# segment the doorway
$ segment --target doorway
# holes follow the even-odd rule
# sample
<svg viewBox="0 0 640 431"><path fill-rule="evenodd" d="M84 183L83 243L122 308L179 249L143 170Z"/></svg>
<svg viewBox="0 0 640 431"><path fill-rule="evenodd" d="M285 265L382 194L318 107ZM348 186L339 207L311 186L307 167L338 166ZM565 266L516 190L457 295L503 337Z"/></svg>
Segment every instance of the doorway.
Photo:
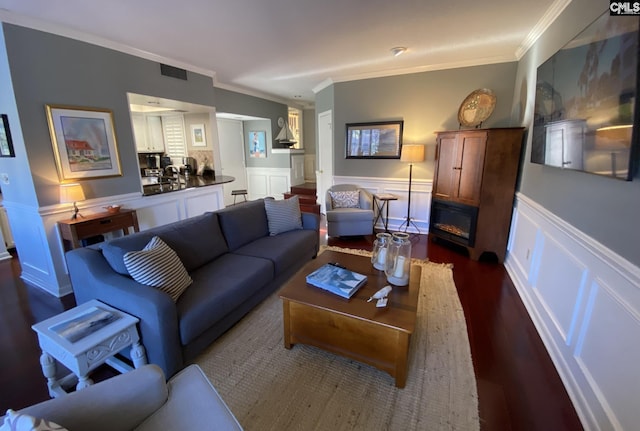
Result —
<svg viewBox="0 0 640 431"><path fill-rule="evenodd" d="M318 161L318 169L316 173L317 192L322 214L326 211L325 201L326 191L332 185L333 179L333 145L332 122L332 110L322 112L318 116L318 143L317 147Z"/></svg>
<svg viewBox="0 0 640 431"><path fill-rule="evenodd" d="M242 121L222 118L217 118L220 155L221 161L223 161L221 170L223 175L235 177L235 181L223 185L225 207L233 204L232 190L243 189L247 190L247 176L244 149L244 130Z"/></svg>

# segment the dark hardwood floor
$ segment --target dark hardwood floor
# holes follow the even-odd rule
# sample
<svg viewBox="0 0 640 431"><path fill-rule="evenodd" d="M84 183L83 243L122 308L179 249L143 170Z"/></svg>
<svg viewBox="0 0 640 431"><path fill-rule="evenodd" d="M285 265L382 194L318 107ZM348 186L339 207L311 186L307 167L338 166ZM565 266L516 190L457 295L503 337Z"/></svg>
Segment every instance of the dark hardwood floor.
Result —
<svg viewBox="0 0 640 431"><path fill-rule="evenodd" d="M427 258L434 262L454 263L453 275L467 321L472 356L477 379L482 430L579 430L583 429L561 381L504 267L496 263L471 261L464 253L449 246L431 241L424 235L414 235L412 253L416 258ZM20 267L18 258L0 262L0 397L0 415L8 408L18 409L48 398L46 384L39 365L40 352L31 325L76 305L72 295L59 299L23 283L19 277ZM371 250L374 238L370 236L353 239L326 239L324 227L321 232L321 243L330 245Z"/></svg>

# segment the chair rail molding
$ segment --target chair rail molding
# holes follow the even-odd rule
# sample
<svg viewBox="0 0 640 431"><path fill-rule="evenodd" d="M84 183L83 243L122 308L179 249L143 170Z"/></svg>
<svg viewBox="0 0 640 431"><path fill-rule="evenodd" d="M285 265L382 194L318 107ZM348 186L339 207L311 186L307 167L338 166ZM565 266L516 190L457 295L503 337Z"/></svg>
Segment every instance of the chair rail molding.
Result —
<svg viewBox="0 0 640 431"><path fill-rule="evenodd" d="M354 184L366 189L373 194L382 193L389 193L398 197L398 201L389 201L389 215L388 228L391 230L397 230L406 218L408 199L408 178L391 178L348 176L333 176L333 184ZM416 223L422 234L427 234L429 230L430 210L433 185L433 180L413 179L411 193L411 213L412 221ZM417 233L417 231L413 226L409 226L407 232ZM382 221L378 221L376 228L383 229ZM317 193L326 193L326 190L318 190Z"/></svg>
<svg viewBox="0 0 640 431"><path fill-rule="evenodd" d="M640 373L636 370L640 359L640 269L600 243L577 229L523 194L517 193L507 257L505 266L553 361L586 430L634 430L640 422L640 411L637 407L637 401L640 397Z"/></svg>

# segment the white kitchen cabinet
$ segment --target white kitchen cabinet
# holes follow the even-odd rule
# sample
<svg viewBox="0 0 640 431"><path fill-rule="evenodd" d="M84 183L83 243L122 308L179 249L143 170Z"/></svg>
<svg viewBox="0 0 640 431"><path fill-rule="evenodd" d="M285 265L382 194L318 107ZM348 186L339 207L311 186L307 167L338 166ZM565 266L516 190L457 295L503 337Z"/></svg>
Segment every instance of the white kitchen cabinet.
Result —
<svg viewBox="0 0 640 431"><path fill-rule="evenodd" d="M164 153L165 150L164 137L161 120L160 116L154 115L147 115L133 112L135 113L131 113L134 135L137 152L142 153Z"/></svg>
<svg viewBox="0 0 640 431"><path fill-rule="evenodd" d="M161 117L156 115L157 116L147 116L147 127L148 145L151 152L165 153L165 146L163 129L161 119Z"/></svg>

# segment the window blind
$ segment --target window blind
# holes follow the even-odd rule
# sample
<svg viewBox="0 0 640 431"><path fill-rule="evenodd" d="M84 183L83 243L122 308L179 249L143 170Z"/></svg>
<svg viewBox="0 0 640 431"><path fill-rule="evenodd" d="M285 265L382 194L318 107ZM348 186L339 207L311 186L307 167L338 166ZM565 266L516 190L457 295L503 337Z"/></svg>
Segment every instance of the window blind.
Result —
<svg viewBox="0 0 640 431"><path fill-rule="evenodd" d="M184 120L182 115L173 115L171 116L162 116L162 122L164 131L165 147L165 151L168 156L174 158L186 157L186 150L184 124Z"/></svg>

